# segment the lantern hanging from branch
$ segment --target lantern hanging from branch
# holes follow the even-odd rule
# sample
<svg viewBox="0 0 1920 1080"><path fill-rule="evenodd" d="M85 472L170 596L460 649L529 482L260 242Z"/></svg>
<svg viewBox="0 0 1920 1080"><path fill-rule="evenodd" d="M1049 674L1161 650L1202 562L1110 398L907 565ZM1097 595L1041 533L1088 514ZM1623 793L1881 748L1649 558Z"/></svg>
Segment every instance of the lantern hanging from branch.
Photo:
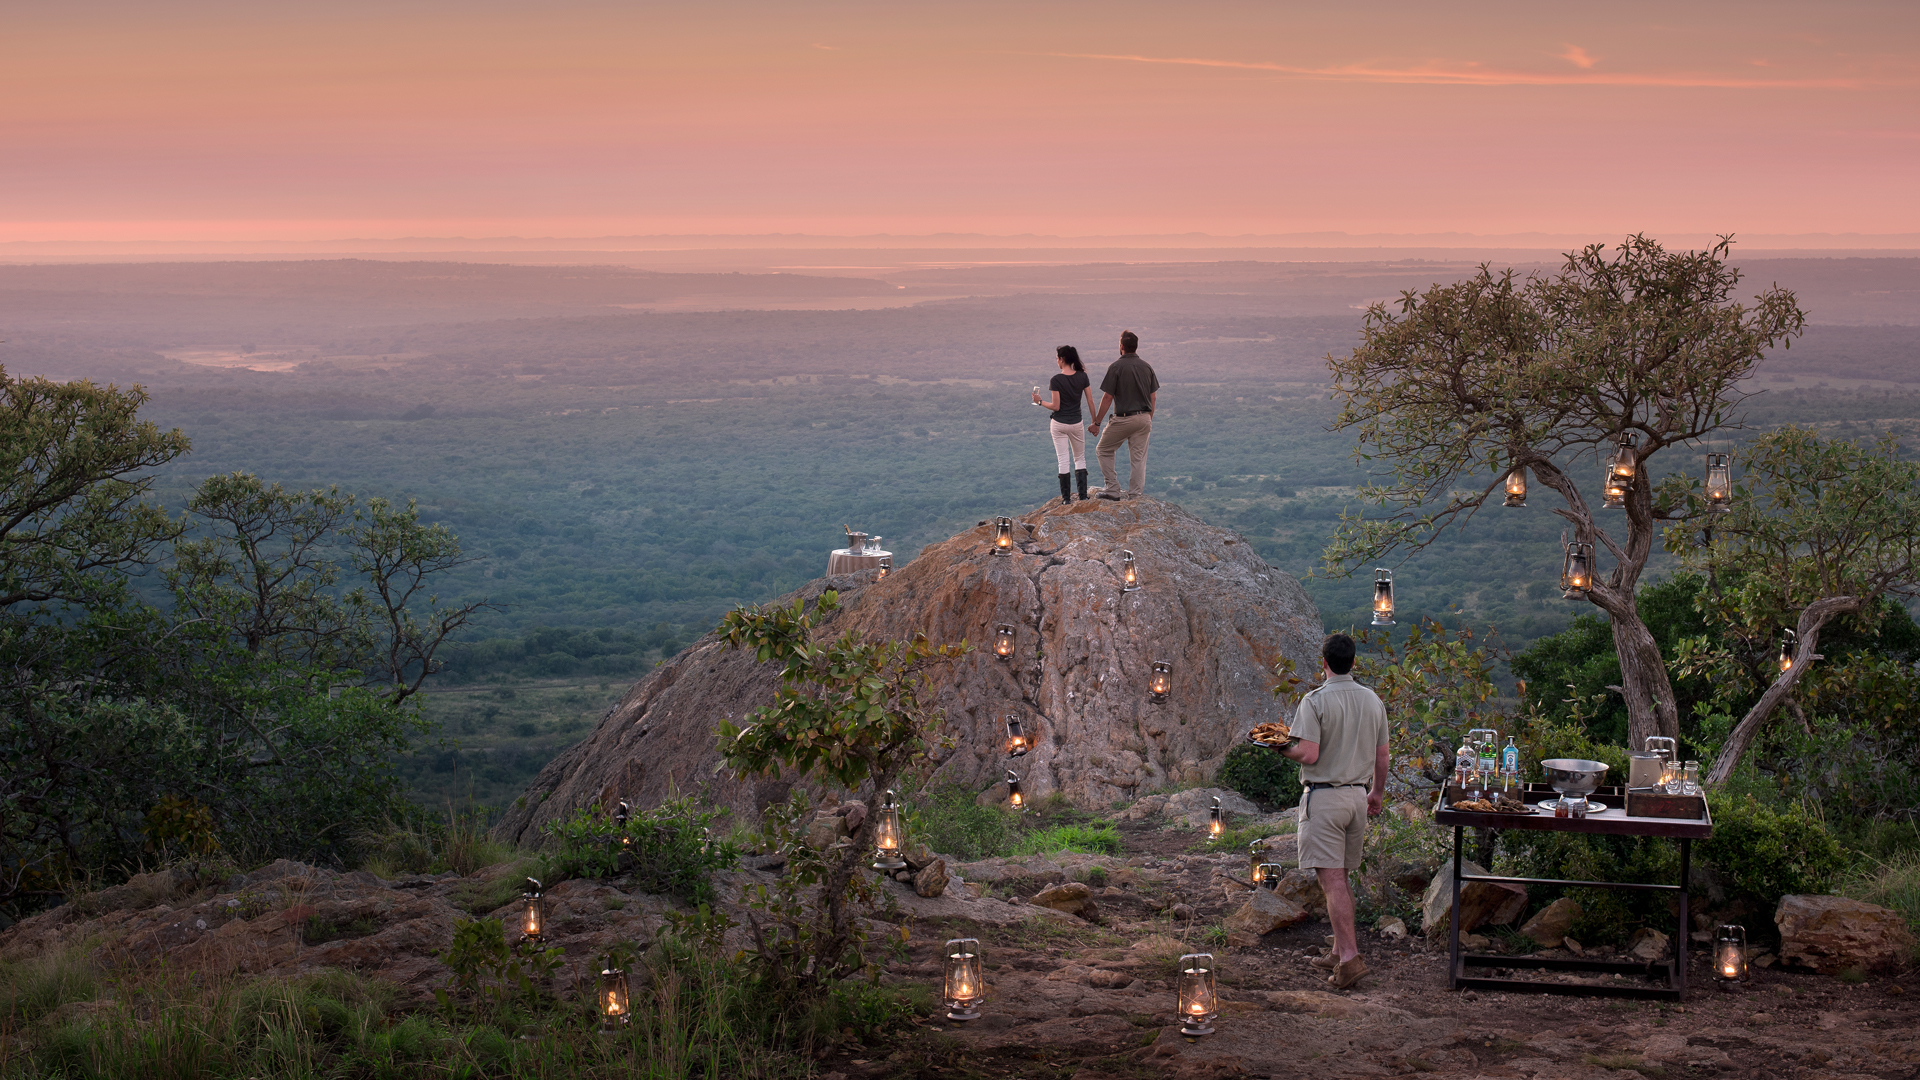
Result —
<svg viewBox="0 0 1920 1080"><path fill-rule="evenodd" d="M618 804L614 817L619 833L622 848L629 848L631 844L631 838L627 828L631 813L630 804L625 800L621 800Z"/></svg>
<svg viewBox="0 0 1920 1080"><path fill-rule="evenodd" d="M1504 484L1505 497L1503 505L1507 507L1525 507L1527 492L1526 472L1523 467L1516 466L1509 472Z"/></svg>
<svg viewBox="0 0 1920 1080"><path fill-rule="evenodd" d="M996 630L994 653L1000 659L1010 661L1013 655L1015 644L1015 628L1009 624L1001 624Z"/></svg>
<svg viewBox="0 0 1920 1080"><path fill-rule="evenodd" d="M545 913L541 882L530 877L526 879L527 889L524 895L525 904L522 922L523 938L525 942L537 946L544 941Z"/></svg>
<svg viewBox="0 0 1920 1080"><path fill-rule="evenodd" d="M1214 1030L1210 1022L1218 1016L1218 1004L1213 955L1204 953L1183 955L1179 960L1178 1009L1182 1023L1181 1034L1191 1036L1210 1035Z"/></svg>
<svg viewBox="0 0 1920 1080"><path fill-rule="evenodd" d="M1708 453L1706 457L1706 474L1704 488L1704 495L1707 513L1717 514L1729 512L1731 508L1731 491L1729 457L1723 453Z"/></svg>
<svg viewBox="0 0 1920 1080"><path fill-rule="evenodd" d="M1778 661L1779 670L1783 674L1791 670L1794 664L1797 641L1797 636L1794 629L1782 629L1780 651Z"/></svg>
<svg viewBox="0 0 1920 1080"><path fill-rule="evenodd" d="M1224 811L1220 798L1216 796L1212 799L1212 803L1209 809L1209 821L1208 830L1210 839L1216 839L1222 836L1225 830Z"/></svg>
<svg viewBox="0 0 1920 1080"><path fill-rule="evenodd" d="M1006 717L1007 735L1007 756L1012 757L1024 756L1030 748L1028 739L1023 729L1023 725L1017 715L1010 714Z"/></svg>
<svg viewBox="0 0 1920 1080"><path fill-rule="evenodd" d="M891 556L882 556L877 563L878 571L876 576L876 580L884 580L890 573L892 569L892 560Z"/></svg>
<svg viewBox="0 0 1920 1080"><path fill-rule="evenodd" d="M1374 593L1372 605L1372 626L1394 626L1394 613L1393 576L1391 570L1384 568L1376 568L1374 580Z"/></svg>
<svg viewBox="0 0 1920 1080"><path fill-rule="evenodd" d="M1121 554L1122 562L1122 572L1123 592L1135 591L1140 588L1140 583L1136 558L1133 552L1129 550L1122 550Z"/></svg>
<svg viewBox="0 0 1920 1080"><path fill-rule="evenodd" d="M1171 676L1171 662L1157 660L1152 662L1149 686L1150 700L1155 703L1164 703L1170 690Z"/></svg>
<svg viewBox="0 0 1920 1080"><path fill-rule="evenodd" d="M1624 508L1626 496L1633 486L1637 470L1635 447L1635 436L1630 432L1621 436L1616 450L1608 464L1605 476L1603 508Z"/></svg>
<svg viewBox="0 0 1920 1080"><path fill-rule="evenodd" d="M624 970L614 966L609 956L599 978L597 1001L603 1029L614 1030L628 1025L630 1017L629 984Z"/></svg>
<svg viewBox="0 0 1920 1080"><path fill-rule="evenodd" d="M1020 775L1008 768L1005 774L1005 779L1008 789L1009 806L1018 811L1025 811L1025 801L1022 789Z"/></svg>
<svg viewBox="0 0 1920 1080"><path fill-rule="evenodd" d="M1011 518L1002 516L995 519L994 526L993 553L998 556L1010 556L1013 552L1013 543L1012 532L1013 522Z"/></svg>
<svg viewBox="0 0 1920 1080"><path fill-rule="evenodd" d="M1592 581L1593 544L1575 541L1567 544L1560 584L1563 591L1563 599L1577 600L1586 598Z"/></svg>
<svg viewBox="0 0 1920 1080"><path fill-rule="evenodd" d="M888 790L884 796L875 827L875 860L872 865L875 870L893 871L905 868L906 864L901 855L904 846L903 833L898 802L894 791Z"/></svg>
<svg viewBox="0 0 1920 1080"><path fill-rule="evenodd" d="M1716 983L1724 989L1731 989L1735 984L1747 981L1751 977L1748 967L1746 934L1744 926L1736 924L1722 924L1717 930L1713 963Z"/></svg>
<svg viewBox="0 0 1920 1080"><path fill-rule="evenodd" d="M956 1021L965 1021L979 1018L978 1006L984 996L984 983L980 944L977 939L965 938L946 941L943 996L948 1007L947 1018Z"/></svg>

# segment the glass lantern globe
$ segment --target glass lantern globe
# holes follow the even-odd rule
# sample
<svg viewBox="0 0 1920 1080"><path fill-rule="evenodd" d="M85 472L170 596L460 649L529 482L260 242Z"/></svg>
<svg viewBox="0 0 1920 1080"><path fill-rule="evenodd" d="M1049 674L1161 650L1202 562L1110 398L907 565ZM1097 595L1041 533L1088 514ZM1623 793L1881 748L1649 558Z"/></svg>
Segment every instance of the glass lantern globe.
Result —
<svg viewBox="0 0 1920 1080"><path fill-rule="evenodd" d="M1137 591L1140 587L1140 581L1136 558L1133 552L1129 550L1122 550L1121 554L1122 562L1122 592Z"/></svg>
<svg viewBox="0 0 1920 1080"><path fill-rule="evenodd" d="M1744 926L1736 924L1724 924L1717 928L1713 961L1715 982L1723 988L1731 989L1734 984L1747 981L1750 977L1747 956L1747 944Z"/></svg>
<svg viewBox="0 0 1920 1080"><path fill-rule="evenodd" d="M1525 468L1515 466L1509 473L1504 483L1504 492L1505 496L1503 504L1506 507L1524 507L1526 503L1527 489L1527 482Z"/></svg>
<svg viewBox="0 0 1920 1080"><path fill-rule="evenodd" d="M997 556L1009 556L1014 552L1012 534L1013 522L1011 518L1005 516L996 518L994 524L993 553Z"/></svg>
<svg viewBox="0 0 1920 1080"><path fill-rule="evenodd" d="M1164 703L1170 690L1171 678L1171 662L1157 660L1152 662L1149 688L1151 701L1155 703Z"/></svg>
<svg viewBox="0 0 1920 1080"><path fill-rule="evenodd" d="M1708 453L1706 457L1706 476L1704 486L1704 496L1707 512L1711 514L1728 513L1731 508L1731 490L1729 456L1723 453Z"/></svg>
<svg viewBox="0 0 1920 1080"><path fill-rule="evenodd" d="M876 823L875 834L875 854L874 869L888 872L903 869L907 866L901 855L904 845L903 831L898 803L895 793L889 789L885 794Z"/></svg>
<svg viewBox="0 0 1920 1080"><path fill-rule="evenodd" d="M1263 868L1266 864L1267 851L1262 840L1256 840L1249 843L1248 857L1249 875L1252 882L1257 885L1263 882Z"/></svg>
<svg viewBox="0 0 1920 1080"><path fill-rule="evenodd" d="M947 1019L965 1021L979 1018L978 1006L984 997L984 983L980 944L977 939L963 938L946 941L943 995L948 1008Z"/></svg>
<svg viewBox="0 0 1920 1080"><path fill-rule="evenodd" d="M1277 890L1286 868L1279 863L1266 863L1259 867L1258 881L1255 883L1270 890Z"/></svg>
<svg viewBox="0 0 1920 1080"><path fill-rule="evenodd" d="M1025 799L1022 789L1020 776L1010 768L1005 774L1005 779L1008 789L1009 806L1014 810L1024 812L1025 806Z"/></svg>
<svg viewBox="0 0 1920 1080"><path fill-rule="evenodd" d="M1030 749L1029 740L1024 732L1022 723L1016 715L1010 714L1006 717L1007 734L1007 757L1017 757L1024 756Z"/></svg>
<svg viewBox="0 0 1920 1080"><path fill-rule="evenodd" d="M1372 604L1372 626L1393 626L1395 605L1393 591L1393 576L1391 570L1384 568L1376 568L1374 572L1374 594Z"/></svg>
<svg viewBox="0 0 1920 1080"><path fill-rule="evenodd" d="M892 566L892 560L891 556L883 556L878 560L876 580L883 580L891 574Z"/></svg>
<svg viewBox="0 0 1920 1080"><path fill-rule="evenodd" d="M1015 628L1009 624L1002 624L997 627L995 634L994 654L1003 661L1010 661L1013 655L1015 646Z"/></svg>
<svg viewBox="0 0 1920 1080"><path fill-rule="evenodd" d="M597 993L597 1002L603 1029L614 1030L628 1025L631 1015L628 978L624 970L613 966L610 959L600 974Z"/></svg>
<svg viewBox="0 0 1920 1080"><path fill-rule="evenodd" d="M1636 438L1632 433L1622 434L1615 452L1608 464L1605 475L1603 508L1624 509L1626 495L1633 486L1637 470L1637 462L1635 450Z"/></svg>
<svg viewBox="0 0 1920 1080"><path fill-rule="evenodd" d="M1781 635L1781 642L1778 663L1779 671L1784 674L1790 671L1794 664L1794 655L1797 643L1797 635L1793 629L1783 629Z"/></svg>
<svg viewBox="0 0 1920 1080"><path fill-rule="evenodd" d="M1180 958L1177 991L1178 1010L1182 1024L1181 1035L1196 1036L1211 1034L1214 1030L1210 1022L1218 1016L1218 1001L1213 955L1204 954L1186 954Z"/></svg>
<svg viewBox="0 0 1920 1080"><path fill-rule="evenodd" d="M1209 821L1208 830L1210 839L1216 839L1222 836L1225 830L1224 815L1224 809L1220 800L1216 795L1212 801L1209 811Z"/></svg>
<svg viewBox="0 0 1920 1080"><path fill-rule="evenodd" d="M618 831L622 848L630 848L632 840L627 828L631 815L631 806L626 800L622 800L618 803L614 818Z"/></svg>
<svg viewBox="0 0 1920 1080"><path fill-rule="evenodd" d="M1567 544L1560 583L1563 591L1563 598L1572 600L1585 599L1592 582L1593 544L1575 541Z"/></svg>
<svg viewBox="0 0 1920 1080"><path fill-rule="evenodd" d="M521 924L524 942L536 946L542 943L545 937L545 911L542 893L543 886L537 879L526 878L527 889L524 895L524 906Z"/></svg>

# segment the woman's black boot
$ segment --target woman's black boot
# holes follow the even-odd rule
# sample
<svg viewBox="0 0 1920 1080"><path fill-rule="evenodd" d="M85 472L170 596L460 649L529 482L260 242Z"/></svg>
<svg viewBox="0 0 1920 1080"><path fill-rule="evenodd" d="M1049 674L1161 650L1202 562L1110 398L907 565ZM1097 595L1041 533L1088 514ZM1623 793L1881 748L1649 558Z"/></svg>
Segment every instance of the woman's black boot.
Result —
<svg viewBox="0 0 1920 1080"><path fill-rule="evenodd" d="M1072 493L1070 485L1071 475L1067 473L1060 473L1058 475L1062 504L1071 503L1072 499Z"/></svg>
<svg viewBox="0 0 1920 1080"><path fill-rule="evenodd" d="M1080 501L1088 501L1088 470L1083 468L1075 471L1075 475ZM1064 476L1062 480L1064 488L1065 480Z"/></svg>

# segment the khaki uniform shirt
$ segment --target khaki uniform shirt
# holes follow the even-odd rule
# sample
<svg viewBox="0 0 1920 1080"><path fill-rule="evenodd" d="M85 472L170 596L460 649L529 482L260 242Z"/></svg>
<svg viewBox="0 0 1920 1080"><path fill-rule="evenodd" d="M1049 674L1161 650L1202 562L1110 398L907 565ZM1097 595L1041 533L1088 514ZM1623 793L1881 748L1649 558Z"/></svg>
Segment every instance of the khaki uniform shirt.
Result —
<svg viewBox="0 0 1920 1080"><path fill-rule="evenodd" d="M1150 412L1152 395L1160 388L1154 369L1135 353L1128 353L1120 356L1106 371L1100 389L1114 398L1113 412L1116 416L1122 413Z"/></svg>
<svg viewBox="0 0 1920 1080"><path fill-rule="evenodd" d="M1302 783L1351 784L1372 784L1377 749L1388 744L1388 728L1385 708L1374 691L1355 682L1350 675L1331 675L1323 685L1304 696L1291 725L1291 733L1305 741L1317 742L1320 754L1315 764L1301 766Z"/></svg>

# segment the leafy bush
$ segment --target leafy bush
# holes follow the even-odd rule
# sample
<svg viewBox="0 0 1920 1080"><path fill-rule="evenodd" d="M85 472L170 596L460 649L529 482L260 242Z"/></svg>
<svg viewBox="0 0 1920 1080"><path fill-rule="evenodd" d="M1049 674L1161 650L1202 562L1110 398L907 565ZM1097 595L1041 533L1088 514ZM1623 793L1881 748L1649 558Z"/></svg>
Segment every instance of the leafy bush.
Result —
<svg viewBox="0 0 1920 1080"><path fill-rule="evenodd" d="M1096 823L1089 825L1061 825L1034 832L1022 838L1015 846L1013 855L1030 855L1075 852L1098 854L1118 854L1122 846L1121 838L1113 825L1105 823Z"/></svg>
<svg viewBox="0 0 1920 1080"><path fill-rule="evenodd" d="M1886 862L1859 869L1850 874L1838 890L1842 894L1858 900L1887 907L1901 914L1910 927L1920 933L1920 853L1907 852Z"/></svg>
<svg viewBox="0 0 1920 1080"><path fill-rule="evenodd" d="M1232 789L1269 811L1292 807L1298 803L1303 790L1297 763L1274 751L1243 743L1229 750L1215 778L1215 785Z"/></svg>
<svg viewBox="0 0 1920 1080"><path fill-rule="evenodd" d="M507 945L502 924L497 918L457 921L450 949L438 957L452 972L452 986L434 989L434 997L449 1023L457 1019L457 1007L463 1000L481 1015L497 1015L515 1004L531 1007L537 1005L543 993L541 985L565 963L564 951L558 948L518 952Z"/></svg>
<svg viewBox="0 0 1920 1080"><path fill-rule="evenodd" d="M1826 893L1848 866L1848 854L1822 823L1797 802L1775 808L1765 805L1751 794L1708 797L1714 821L1714 836L1698 845L1697 854L1720 874L1729 892L1756 900L1769 913L1784 894Z"/></svg>
<svg viewBox="0 0 1920 1080"><path fill-rule="evenodd" d="M730 841L712 838L708 826L720 813L698 807L691 796L683 796L633 815L623 828L606 814L587 807L542 827L544 833L558 842L546 858L548 882L573 878L607 878L625 872L639 891L704 902L712 899L711 873L735 866L739 853Z"/></svg>
<svg viewBox="0 0 1920 1080"><path fill-rule="evenodd" d="M967 862L1007 853L1016 839L1015 814L999 805L980 805L971 791L956 787L944 787L912 794L907 799L904 812L906 831L910 839L925 843L935 851Z"/></svg>

